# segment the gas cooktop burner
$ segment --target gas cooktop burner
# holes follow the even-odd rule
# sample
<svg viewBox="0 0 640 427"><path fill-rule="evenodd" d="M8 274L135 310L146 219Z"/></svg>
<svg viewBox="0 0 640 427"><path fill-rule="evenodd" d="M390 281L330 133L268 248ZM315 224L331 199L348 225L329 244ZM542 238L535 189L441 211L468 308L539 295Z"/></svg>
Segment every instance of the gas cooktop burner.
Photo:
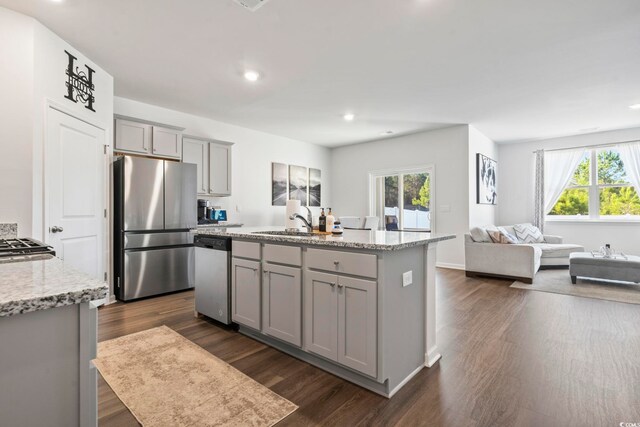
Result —
<svg viewBox="0 0 640 427"><path fill-rule="evenodd" d="M25 256L30 255L41 255L46 254L51 255L55 255L53 248L39 241L29 238L15 238L13 239L0 239L0 258L8 258Z"/></svg>

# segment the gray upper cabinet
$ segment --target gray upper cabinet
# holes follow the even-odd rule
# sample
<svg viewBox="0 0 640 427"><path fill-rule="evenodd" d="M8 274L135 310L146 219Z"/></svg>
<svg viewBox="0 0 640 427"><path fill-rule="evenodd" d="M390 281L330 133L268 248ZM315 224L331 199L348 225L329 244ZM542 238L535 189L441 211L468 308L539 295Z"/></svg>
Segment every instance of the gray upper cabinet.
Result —
<svg viewBox="0 0 640 427"><path fill-rule="evenodd" d="M203 139L195 137L184 136L182 147L182 161L186 163L192 163L197 165L198 171L198 194L208 196L227 196L231 195L231 181L232 171L231 167L232 151L232 143Z"/></svg>
<svg viewBox="0 0 640 427"><path fill-rule="evenodd" d="M297 268L265 263L263 267L262 320L262 332L266 334L299 347L302 345L302 315L301 302L302 294L301 269Z"/></svg>
<svg viewBox="0 0 640 427"><path fill-rule="evenodd" d="M157 126L153 126L152 139L152 152L154 156L167 157L179 159L181 158L182 150L182 133L176 130Z"/></svg>
<svg viewBox="0 0 640 427"><path fill-rule="evenodd" d="M182 161L185 163L191 163L197 165L197 193L203 195L208 195L209 167L208 157L209 143L205 141L184 136L183 138L182 153Z"/></svg>
<svg viewBox="0 0 640 427"><path fill-rule="evenodd" d="M261 327L260 317L261 312L260 263L259 261L240 259L234 257L232 261L232 320L237 323L259 330Z"/></svg>
<svg viewBox="0 0 640 427"><path fill-rule="evenodd" d="M126 120L116 119L115 124L115 149L119 151L142 154L151 154L152 134L153 126L144 123Z"/></svg>
<svg viewBox="0 0 640 427"><path fill-rule="evenodd" d="M217 196L226 196L231 195L231 145L226 143L211 142L209 148L209 190L212 195Z"/></svg>
<svg viewBox="0 0 640 427"><path fill-rule="evenodd" d="M114 147L115 151L136 154L167 158L180 159L182 155L182 134L180 128L173 128L169 126L163 126L134 119L129 120L118 117L115 120L115 142Z"/></svg>

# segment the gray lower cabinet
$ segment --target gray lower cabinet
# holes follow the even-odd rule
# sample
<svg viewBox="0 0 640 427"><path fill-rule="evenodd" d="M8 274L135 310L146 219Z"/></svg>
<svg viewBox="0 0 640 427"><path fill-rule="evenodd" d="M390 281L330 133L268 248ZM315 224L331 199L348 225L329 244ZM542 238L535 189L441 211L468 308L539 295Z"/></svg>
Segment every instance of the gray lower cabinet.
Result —
<svg viewBox="0 0 640 427"><path fill-rule="evenodd" d="M307 351L312 352L370 376L375 377L377 373L377 284L373 281L353 278L312 271L307 271L305 282L305 339Z"/></svg>
<svg viewBox="0 0 640 427"><path fill-rule="evenodd" d="M260 262L258 261L241 259L233 257L232 262L232 320L237 323L259 330L261 327L261 311Z"/></svg>
<svg viewBox="0 0 640 427"><path fill-rule="evenodd" d="M301 269L297 268L265 263L263 267L262 320L262 332L298 347L302 346L302 313L301 306L302 292Z"/></svg>
<svg viewBox="0 0 640 427"><path fill-rule="evenodd" d="M348 277L338 277L338 352L337 361L341 364L371 376L377 376L377 289L376 282Z"/></svg>
<svg viewBox="0 0 640 427"><path fill-rule="evenodd" d="M305 279L305 304L304 308L305 316L305 341L307 351L311 352L332 360L337 361L338 351L338 309L337 276L331 274L307 271Z"/></svg>

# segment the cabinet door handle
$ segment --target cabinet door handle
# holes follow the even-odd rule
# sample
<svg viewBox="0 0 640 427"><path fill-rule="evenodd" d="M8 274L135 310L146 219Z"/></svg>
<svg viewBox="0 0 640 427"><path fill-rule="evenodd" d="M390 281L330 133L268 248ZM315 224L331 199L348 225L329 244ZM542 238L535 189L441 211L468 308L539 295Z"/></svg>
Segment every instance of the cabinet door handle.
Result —
<svg viewBox="0 0 640 427"><path fill-rule="evenodd" d="M336 283L329 283L332 288L336 286Z"/></svg>
<svg viewBox="0 0 640 427"><path fill-rule="evenodd" d="M339 284L338 283L338 288L343 288L344 286L345 285Z"/></svg>
<svg viewBox="0 0 640 427"><path fill-rule="evenodd" d="M338 261L333 261L334 265L337 266L338 266L340 262Z"/></svg>
<svg viewBox="0 0 640 427"><path fill-rule="evenodd" d="M269 273L269 271L267 270L263 270L263 274L265 274L265 275Z"/></svg>

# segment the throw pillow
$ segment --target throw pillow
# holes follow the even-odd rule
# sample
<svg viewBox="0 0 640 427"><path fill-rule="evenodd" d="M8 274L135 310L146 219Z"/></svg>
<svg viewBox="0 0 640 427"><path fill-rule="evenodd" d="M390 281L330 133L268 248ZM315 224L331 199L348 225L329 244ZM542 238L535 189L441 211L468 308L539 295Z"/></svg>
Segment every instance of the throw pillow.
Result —
<svg viewBox="0 0 640 427"><path fill-rule="evenodd" d="M486 229L488 227L475 227L470 230L470 234L472 239L474 242L485 243L490 243L492 242L491 238Z"/></svg>
<svg viewBox="0 0 640 427"><path fill-rule="evenodd" d="M495 228L487 228L488 233L494 243L507 244L517 244L518 242L517 238L509 233L502 227Z"/></svg>
<svg viewBox="0 0 640 427"><path fill-rule="evenodd" d="M544 243L544 238L542 232L536 227L528 223L523 224L518 224L514 225L514 229L516 236L521 243Z"/></svg>

